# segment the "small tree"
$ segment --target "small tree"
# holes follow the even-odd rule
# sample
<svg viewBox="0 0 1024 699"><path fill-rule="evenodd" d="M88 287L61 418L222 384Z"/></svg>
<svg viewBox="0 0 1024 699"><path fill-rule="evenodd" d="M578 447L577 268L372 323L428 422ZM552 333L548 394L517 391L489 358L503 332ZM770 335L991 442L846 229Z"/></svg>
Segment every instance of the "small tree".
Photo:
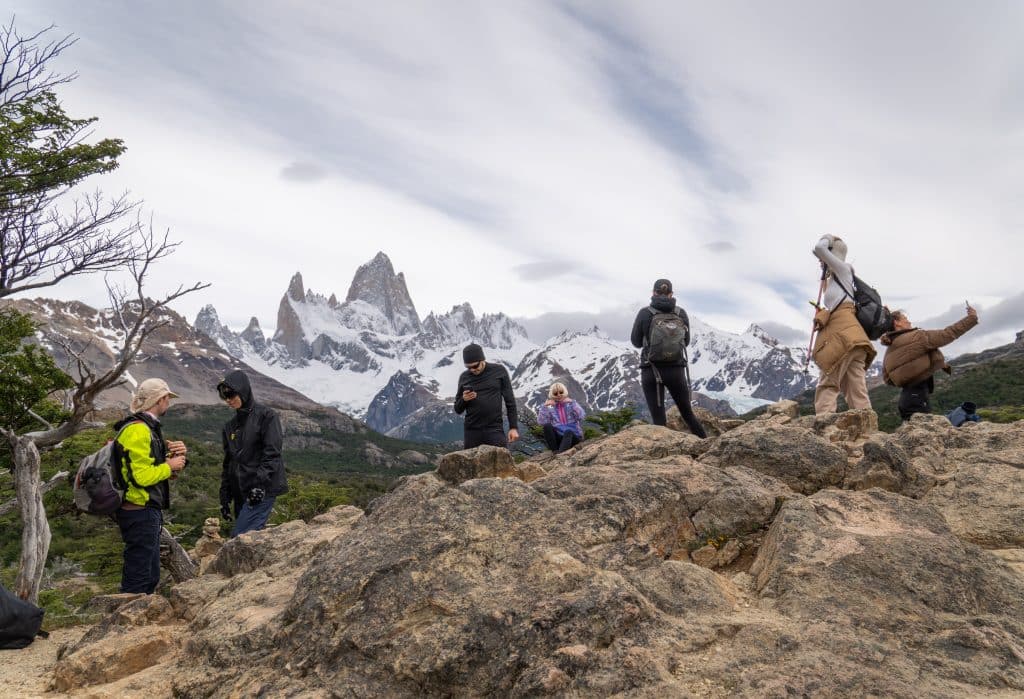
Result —
<svg viewBox="0 0 1024 699"><path fill-rule="evenodd" d="M14 589L20 597L36 603L50 543L50 530L42 500L39 451L54 448L66 438L95 424L88 420L99 394L122 383L122 376L138 356L146 339L164 323L159 312L174 300L207 284L180 285L156 301L144 293L152 264L172 253L178 245L143 224L138 215L139 204L123 196L105 203L99 192L64 206L65 200L84 177L112 170L125 147L116 139L87 144L88 128L96 119L77 120L67 117L50 88L74 78L49 72L45 64L75 42L69 37L45 44L41 40L48 30L26 37L20 36L12 23L0 29L0 264L0 298L21 291L56 285L70 276L123 269L132 281L126 286L107 283L108 296L120 342L113 366L101 374L84 363L81 348L63 341L70 363L63 375L35 349L20 346L34 329L15 313L5 319L8 336L0 354L4 367L4 382L13 384L0 395L0 435L7 439L13 453L16 498L23 525L21 561ZM66 410L53 415L39 409L48 394L67 387Z"/></svg>
<svg viewBox="0 0 1024 699"><path fill-rule="evenodd" d="M585 422L588 422L596 426L600 430L602 434L608 435L616 433L630 424L635 418L636 411L634 405L628 405L621 408L611 410L592 413L585 418Z"/></svg>

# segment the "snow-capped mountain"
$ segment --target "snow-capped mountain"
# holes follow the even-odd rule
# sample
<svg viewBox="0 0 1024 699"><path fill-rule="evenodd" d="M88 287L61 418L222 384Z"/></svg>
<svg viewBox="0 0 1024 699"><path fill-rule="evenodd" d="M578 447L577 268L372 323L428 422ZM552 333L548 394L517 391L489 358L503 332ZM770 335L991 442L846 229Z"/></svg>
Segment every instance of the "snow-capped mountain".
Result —
<svg viewBox="0 0 1024 699"><path fill-rule="evenodd" d="M206 314L207 324L205 331L195 327L173 310L162 308L156 317L162 324L145 342L136 362L124 376L125 382L105 391L97 402L98 407L126 407L132 390L142 380L152 377L162 377L180 397L182 403L222 405L215 387L229 370L240 368L249 372L254 394L260 399L279 407L298 410L323 409L318 404L287 385L253 371L218 343L211 341L210 332L220 332L222 341L249 348L253 345L219 324L215 311ZM37 325L36 342L53 356L58 367L76 376L80 359L91 372L103 372L112 367L119 357L120 343L123 339L111 309L96 309L80 302L37 298L0 302L0 307L9 307L31 316ZM345 416L338 416L352 424L356 422Z"/></svg>
<svg viewBox="0 0 1024 699"><path fill-rule="evenodd" d="M741 413L765 403L793 396L814 385L818 373L802 373L807 350L784 346L757 325L752 325L742 334L727 333L716 329L691 316L692 345L689 349L690 370L693 389L715 398L727 399Z"/></svg>
<svg viewBox="0 0 1024 699"><path fill-rule="evenodd" d="M503 313L476 315L469 303L458 304L445 314L430 313L421 322L402 274L396 273L388 257L382 252L357 270L344 301L306 288L299 272L293 276L279 306L276 332L272 339L265 338L255 317L241 334L222 326L212 305L202 309L195 323L229 354L320 402L365 419L372 428L397 436L427 436L434 427L438 435L458 434L459 419L450 409L459 374L463 371L461 348L472 341L483 346L488 360L508 367L518 396L533 410L544 401L549 384L559 379L588 410L605 410L631 403L642 407L644 403L639 384L638 352L627 343L611 339L597 328L584 332L566 332L540 345L529 339L524 328ZM755 325L740 335L721 332L691 317L693 341L690 352L693 387L714 399L725 399L739 411L798 393L813 383L814 376L802 374L802 351L784 346Z"/></svg>
<svg viewBox="0 0 1024 699"><path fill-rule="evenodd" d="M547 398L548 389L555 380L566 384L569 395L578 401L588 411L613 409L628 404L643 406L644 400L639 381L639 356L637 351L627 344L609 339L607 335L595 327L585 332L565 332L551 339L545 345L526 354L515 370L514 382L518 395L523 396L528 406L537 411Z"/></svg>

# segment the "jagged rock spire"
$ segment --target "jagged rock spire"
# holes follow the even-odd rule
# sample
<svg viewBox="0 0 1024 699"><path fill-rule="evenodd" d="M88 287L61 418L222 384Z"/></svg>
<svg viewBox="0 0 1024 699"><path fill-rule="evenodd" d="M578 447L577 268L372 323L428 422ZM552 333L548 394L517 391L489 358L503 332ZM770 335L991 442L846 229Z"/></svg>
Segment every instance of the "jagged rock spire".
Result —
<svg viewBox="0 0 1024 699"><path fill-rule="evenodd" d="M289 284L287 295L294 300L300 301L305 299L305 294L302 276L300 272L296 272Z"/></svg>
<svg viewBox="0 0 1024 699"><path fill-rule="evenodd" d="M360 300L380 310L390 322L396 334L406 334L421 331L421 325L419 317L406 285L403 273L396 274L388 256L381 251L372 260L358 268L346 296L346 303Z"/></svg>

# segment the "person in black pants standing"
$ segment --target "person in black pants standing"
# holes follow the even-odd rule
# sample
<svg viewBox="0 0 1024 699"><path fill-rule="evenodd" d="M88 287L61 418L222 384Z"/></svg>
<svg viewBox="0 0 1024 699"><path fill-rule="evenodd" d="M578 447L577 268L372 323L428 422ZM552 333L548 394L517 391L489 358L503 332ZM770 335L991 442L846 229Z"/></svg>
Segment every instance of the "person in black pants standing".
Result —
<svg viewBox="0 0 1024 699"><path fill-rule="evenodd" d="M478 344L470 344L463 349L463 356L466 369L460 376L453 408L458 415L465 412L464 429L464 448L468 449L485 444L494 446L505 447L519 438L516 406L509 374L503 366L486 362L483 350ZM507 413L509 430L506 437L503 426L502 409L503 401Z"/></svg>
<svg viewBox="0 0 1024 699"><path fill-rule="evenodd" d="M222 429L223 458L220 493L221 514L226 521L230 521L233 513L236 520L231 536L237 536L250 531L263 529L270 517L277 497L288 491L287 478L283 457L283 432L280 418L274 409L255 400L248 376L240 369L228 373L216 387L218 394L235 413Z"/></svg>
<svg viewBox="0 0 1024 699"><path fill-rule="evenodd" d="M678 306L672 292L672 282L666 279L660 279L655 282L650 306L639 310L632 329L631 341L634 346L641 349L641 381L644 394L654 425L666 426L666 410L664 404L664 394L666 387L691 432L698 437L705 438L706 433L691 409L690 394L685 371L686 365L685 348L689 343L689 325L687 313ZM652 350L652 329L656 319L659 328L655 342L657 346ZM673 325L671 315L678 317L682 323ZM655 357L666 357L660 361L651 361L652 351Z"/></svg>

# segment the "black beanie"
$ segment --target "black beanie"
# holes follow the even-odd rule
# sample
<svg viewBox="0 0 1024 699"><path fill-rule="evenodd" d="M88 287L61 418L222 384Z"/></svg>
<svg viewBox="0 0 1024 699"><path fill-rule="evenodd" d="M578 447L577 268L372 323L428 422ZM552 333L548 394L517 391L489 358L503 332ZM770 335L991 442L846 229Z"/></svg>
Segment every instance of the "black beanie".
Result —
<svg viewBox="0 0 1024 699"><path fill-rule="evenodd" d="M481 346L475 343L467 346L463 349L463 356L464 364L471 364L485 360L484 352Z"/></svg>

